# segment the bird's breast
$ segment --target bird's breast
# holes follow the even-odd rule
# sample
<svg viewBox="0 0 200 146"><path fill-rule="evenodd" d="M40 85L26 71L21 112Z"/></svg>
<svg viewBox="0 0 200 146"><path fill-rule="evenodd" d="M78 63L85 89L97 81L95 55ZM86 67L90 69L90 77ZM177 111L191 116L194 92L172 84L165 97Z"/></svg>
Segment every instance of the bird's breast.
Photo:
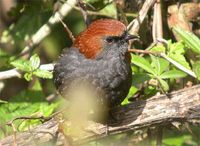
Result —
<svg viewBox="0 0 200 146"><path fill-rule="evenodd" d="M77 50L79 49L70 49L67 53L63 55L55 66L54 71L54 82L57 88L61 94L64 93L66 94L71 87L75 82L79 87L79 83L76 81L82 82L82 84L86 81L90 83L98 90L102 91L106 94L102 94L98 97L95 97L101 101L107 101L109 107L115 105L119 105L124 98L125 98L128 93L129 89L131 85L131 70L130 63L126 57L117 56L106 59L101 59L97 60L93 59L88 59Z"/></svg>

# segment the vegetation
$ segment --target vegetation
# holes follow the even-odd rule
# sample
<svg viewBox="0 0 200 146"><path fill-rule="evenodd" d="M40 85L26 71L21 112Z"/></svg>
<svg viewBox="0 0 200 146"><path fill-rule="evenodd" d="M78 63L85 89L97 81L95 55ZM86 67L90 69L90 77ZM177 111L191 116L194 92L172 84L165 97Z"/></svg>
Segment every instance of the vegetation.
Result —
<svg viewBox="0 0 200 146"><path fill-rule="evenodd" d="M32 45L32 37L65 2L61 0L41 0L33 1L19 0L5 14L7 19L3 19L2 13L2 25L0 25L0 78L2 72L16 68L19 72L18 78L14 78L0 79L0 137L3 138L13 133L13 130L23 131L33 127L48 119L48 117L67 104L60 96L55 94L56 92L52 80L52 73L51 69L44 69L43 64L54 63L63 49L72 45L72 41L65 30L61 23L52 24L51 29L51 33L41 41ZM174 25L161 23L163 26L163 35L155 41L151 37L154 32L151 32L154 14L149 13L142 24L138 33L142 39L138 42L134 42L132 47L142 50L147 50L151 53L145 54L133 53L131 61L133 73L133 83L127 98L121 103L124 105L130 103L132 99L143 100L158 94L165 94L180 89L192 86L199 83L200 77L200 43L199 34L194 34L194 30L199 28L199 22L195 19L187 22L193 24L193 29L188 30L180 25ZM127 0L125 7L116 1L104 0L85 0L86 7L89 19L93 20L106 17L110 18L119 19L128 24L136 17L144 1L140 1L132 8ZM200 145L200 128L192 125L190 128L179 122L177 126L164 127L163 146L196 146ZM85 145L97 145L101 146L112 145L149 145L148 130L144 129L113 136L100 140L91 142ZM77 5L63 20L74 35L79 34L86 26L80 9ZM176 6L176 2L162 1L163 11L162 18L163 22L168 20L167 9L172 5ZM155 145L155 136L150 141L151 145ZM193 0L179 5L188 4L194 4ZM39 117L34 120L29 117ZM3 0L5 4L7 0ZM27 50L27 46L31 47ZM20 119L19 117L25 117Z"/></svg>

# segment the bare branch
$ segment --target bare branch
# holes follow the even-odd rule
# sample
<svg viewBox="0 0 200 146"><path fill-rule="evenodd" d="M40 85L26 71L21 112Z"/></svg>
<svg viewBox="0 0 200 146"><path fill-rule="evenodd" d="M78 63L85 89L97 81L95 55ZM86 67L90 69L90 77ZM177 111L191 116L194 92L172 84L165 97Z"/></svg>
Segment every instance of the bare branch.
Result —
<svg viewBox="0 0 200 146"><path fill-rule="evenodd" d="M139 12L139 14L137 18L136 18L131 22L129 24L127 27L127 28L131 34L136 34L139 30L139 28L141 24L144 20L145 16L146 18L147 13L152 5L157 1L155 0L146 0L141 9Z"/></svg>

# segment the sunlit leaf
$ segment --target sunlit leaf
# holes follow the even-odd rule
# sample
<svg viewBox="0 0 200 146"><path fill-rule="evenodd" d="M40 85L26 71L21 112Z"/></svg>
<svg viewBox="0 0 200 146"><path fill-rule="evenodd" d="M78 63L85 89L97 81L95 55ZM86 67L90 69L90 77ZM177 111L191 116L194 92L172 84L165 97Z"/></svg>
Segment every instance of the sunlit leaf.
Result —
<svg viewBox="0 0 200 146"><path fill-rule="evenodd" d="M184 57L185 52L183 43L181 42L176 42L178 43L169 44L168 49L167 55L172 59L174 60L188 69L191 69L189 64L186 60L185 55Z"/></svg>
<svg viewBox="0 0 200 146"><path fill-rule="evenodd" d="M32 70L34 70L38 68L40 64L40 59L38 55L37 54L33 54L35 55L31 56L30 60L30 64L32 68Z"/></svg>
<svg viewBox="0 0 200 146"><path fill-rule="evenodd" d="M39 69L33 72L33 74L37 76L42 78L51 79L53 77L52 73L46 70L41 70Z"/></svg>
<svg viewBox="0 0 200 146"><path fill-rule="evenodd" d="M125 105L129 103L130 103L129 98L131 98L138 90L136 87L132 86L131 87L129 90L129 93L126 98L125 98L121 104L121 105Z"/></svg>
<svg viewBox="0 0 200 146"><path fill-rule="evenodd" d="M31 62L21 59L17 59L19 60L11 61L13 62L9 63L18 69L22 71L29 72L32 70L30 63Z"/></svg>
<svg viewBox="0 0 200 146"><path fill-rule="evenodd" d="M195 52L199 54L200 54L200 39L192 33L184 30L185 29L178 28L180 27L176 27L172 29L181 37L181 38L186 44L189 48L190 48Z"/></svg>
<svg viewBox="0 0 200 146"><path fill-rule="evenodd" d="M131 62L139 67L140 67L146 71L154 75L156 75L156 73L155 73L153 68L151 66L149 62L144 58L136 55L132 55L132 58Z"/></svg>
<svg viewBox="0 0 200 146"><path fill-rule="evenodd" d="M152 61L151 65L154 69L154 73L155 71L157 76L158 76L169 67L169 62L162 58L156 57L152 55L151 56Z"/></svg>
<svg viewBox="0 0 200 146"><path fill-rule="evenodd" d="M171 71L167 71L160 75L159 77L163 79L172 78L181 78L186 76L187 74L179 70L169 70Z"/></svg>
<svg viewBox="0 0 200 146"><path fill-rule="evenodd" d="M161 86L164 91L168 91L169 90L169 86L167 82L164 80L159 78L158 80L159 80Z"/></svg>

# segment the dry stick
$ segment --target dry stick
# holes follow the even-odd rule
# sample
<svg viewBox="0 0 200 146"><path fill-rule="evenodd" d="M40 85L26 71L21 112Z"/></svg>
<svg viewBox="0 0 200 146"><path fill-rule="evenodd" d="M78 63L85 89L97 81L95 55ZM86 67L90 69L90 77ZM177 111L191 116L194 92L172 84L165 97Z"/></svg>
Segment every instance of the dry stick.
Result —
<svg viewBox="0 0 200 146"><path fill-rule="evenodd" d="M131 22L129 24L127 27L127 28L131 34L136 34L139 30L139 28L141 24L144 20L145 16L146 18L147 13L152 5L154 4L156 0L146 0L141 9L139 12L139 13L138 17Z"/></svg>
<svg viewBox="0 0 200 146"><path fill-rule="evenodd" d="M157 27L156 31L157 35L157 38L163 38L163 26L162 15L161 4L161 0L157 0L156 4L155 2L156 8L157 14L156 12L157 18L156 16L157 20L157 26L155 27Z"/></svg>
<svg viewBox="0 0 200 146"><path fill-rule="evenodd" d="M159 52L153 52L148 50L144 50L132 49L128 49L128 52L135 53L149 54L155 55L159 55L161 53Z"/></svg>
<svg viewBox="0 0 200 146"><path fill-rule="evenodd" d="M155 2L154 7L153 15L154 13L153 17L153 21L152 30L152 34L153 42L156 42L157 38L156 40L157 36L157 28L156 30L157 26L157 10L156 12L157 8L157 4Z"/></svg>

